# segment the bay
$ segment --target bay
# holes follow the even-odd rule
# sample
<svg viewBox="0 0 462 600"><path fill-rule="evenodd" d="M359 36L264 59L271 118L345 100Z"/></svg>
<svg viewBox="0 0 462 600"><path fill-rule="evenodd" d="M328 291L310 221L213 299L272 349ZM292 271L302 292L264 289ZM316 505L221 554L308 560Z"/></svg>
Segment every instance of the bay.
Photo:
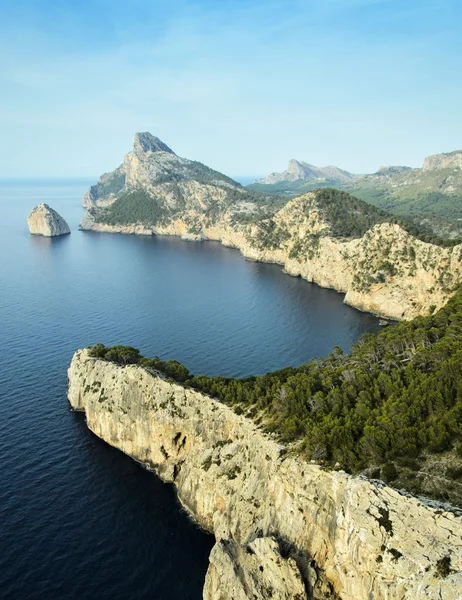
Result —
<svg viewBox="0 0 462 600"><path fill-rule="evenodd" d="M111 235L77 231L82 216L81 197L92 180L0 181L1 234L0 239L0 518L0 596L10 600L97 598L200 599L213 537L199 530L179 506L172 487L164 484L127 457L102 442L87 430L83 416L71 412L66 398L67 368L75 349L98 342L134 345L147 355L179 360L196 374L239 376L260 374L289 365L299 365L316 356L326 355L335 344L346 350L364 333L379 330L378 320L343 304L343 295L286 275L278 266L244 261L238 252L214 242L189 243L176 238ZM29 211L40 202L46 202L68 221L72 234L53 240L29 235L26 220Z"/></svg>

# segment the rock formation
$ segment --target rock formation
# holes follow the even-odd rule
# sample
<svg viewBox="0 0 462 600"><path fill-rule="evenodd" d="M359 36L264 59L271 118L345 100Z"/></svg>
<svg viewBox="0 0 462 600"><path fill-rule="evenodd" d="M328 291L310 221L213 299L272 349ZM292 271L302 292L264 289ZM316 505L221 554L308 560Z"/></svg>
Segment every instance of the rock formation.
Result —
<svg viewBox="0 0 462 600"><path fill-rule="evenodd" d="M200 525L215 534L216 544L211 554L204 590L205 600L288 598L339 598L343 600L403 600L460 599L462 587L462 519L454 514L428 505L421 500L403 495L379 482L371 482L339 472L331 472L293 456L249 421L222 404L192 389L186 389L138 366L120 366L90 357L87 350L78 350L69 368L69 402L74 409L85 412L88 426L95 434L156 472L165 481L175 483L180 501Z"/></svg>
<svg viewBox="0 0 462 600"><path fill-rule="evenodd" d="M446 153L438 154L427 157L424 161L422 168L423 171L432 171L450 169L454 171L458 171L462 170L462 150Z"/></svg>
<svg viewBox="0 0 462 600"><path fill-rule="evenodd" d="M39 235L47 237L53 237L71 233L69 227L65 220L54 210L45 203L41 203L32 210L28 217L28 224L30 232L35 235Z"/></svg>
<svg viewBox="0 0 462 600"><path fill-rule="evenodd" d="M80 228L98 231L146 235L158 234L177 235L189 240L211 239L239 249L247 259L280 264L287 273L345 293L345 302L362 310L393 319L411 319L442 307L462 281L462 245L445 248L418 240L398 225L386 222L385 214L350 197L350 209L320 201L318 192L310 192L289 201L282 207L273 198L250 193L236 182L198 163L179 157L161 141L148 134L137 134L133 151L126 155L123 165L111 174L107 174L85 195L84 204L88 208ZM342 230L342 220L359 221L367 215L371 229L352 235Z"/></svg>
<svg viewBox="0 0 462 600"><path fill-rule="evenodd" d="M133 190L144 189L154 197L161 198L169 210L194 208L203 210L210 207L212 203L226 200L229 192L236 192L244 197L249 194L244 187L222 174L198 162L177 156L169 147L156 137L144 131L135 135L133 150L125 155L123 164L111 173L103 175L97 183L85 194L83 205L87 208L110 206L120 195Z"/></svg>

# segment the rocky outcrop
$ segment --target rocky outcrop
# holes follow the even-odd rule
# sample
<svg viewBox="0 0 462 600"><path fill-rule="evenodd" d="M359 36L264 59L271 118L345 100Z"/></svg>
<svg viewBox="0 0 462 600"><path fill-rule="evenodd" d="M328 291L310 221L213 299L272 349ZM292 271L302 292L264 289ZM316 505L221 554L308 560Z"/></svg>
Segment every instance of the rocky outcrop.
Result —
<svg viewBox="0 0 462 600"><path fill-rule="evenodd" d="M432 170L446 170L444 169L462 170L462 150L454 151L454 152L438 154L427 157L424 161L422 169L423 171Z"/></svg>
<svg viewBox="0 0 462 600"><path fill-rule="evenodd" d="M449 512L434 508L415 498L408 497L378 482L371 482L339 472L330 472L291 455L249 421L222 404L194 390L183 388L137 366L120 366L90 357L87 350L78 350L69 368L69 402L74 409L85 412L88 426L95 434L153 470L164 480L175 483L180 501L202 527L214 533L217 541L211 555L204 591L206 600L253 598L340 598L344 600L459 599L462 587L462 519Z"/></svg>
<svg viewBox="0 0 462 600"><path fill-rule="evenodd" d="M65 220L54 210L45 203L41 203L32 210L27 219L30 233L47 237L61 236L70 233L69 227Z"/></svg>
<svg viewBox="0 0 462 600"><path fill-rule="evenodd" d="M302 576L295 560L291 557L284 558L281 554L280 547L275 538L264 537L251 540L245 547L230 539L220 539L213 548L209 560L210 564L207 574L203 593L204 600L237 600L260 599L289 600L306 598L306 589Z"/></svg>

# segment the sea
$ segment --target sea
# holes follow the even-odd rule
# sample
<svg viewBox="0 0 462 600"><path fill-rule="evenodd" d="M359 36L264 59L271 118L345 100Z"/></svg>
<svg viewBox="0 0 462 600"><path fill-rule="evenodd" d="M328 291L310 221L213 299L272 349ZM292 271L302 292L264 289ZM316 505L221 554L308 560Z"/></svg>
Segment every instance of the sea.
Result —
<svg viewBox="0 0 462 600"><path fill-rule="evenodd" d="M329 353L335 344L347 351L362 334L379 330L378 319L343 304L343 295L285 274L279 266L245 261L237 250L226 248L215 242L187 242L175 237L118 235L79 231L78 226L83 215L82 196L93 180L43 180L0 180L0 596L2 600L132 599L171 600L200 600L214 537L198 528L177 502L174 489L86 429L84 415L72 412L67 400L67 369L75 350L95 343L135 345L145 355L181 361L194 373L242 377L300 364ZM29 235L26 216L39 202L46 202L66 219L72 231L70 235L52 239Z"/></svg>

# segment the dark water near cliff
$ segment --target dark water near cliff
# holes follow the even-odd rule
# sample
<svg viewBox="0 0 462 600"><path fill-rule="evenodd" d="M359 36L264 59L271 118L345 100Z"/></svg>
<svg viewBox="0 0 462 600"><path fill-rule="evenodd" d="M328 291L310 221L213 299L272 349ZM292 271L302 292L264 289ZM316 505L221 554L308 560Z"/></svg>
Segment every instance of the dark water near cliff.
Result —
<svg viewBox="0 0 462 600"><path fill-rule="evenodd" d="M364 332L377 330L377 319L342 305L342 296L283 274L277 266L246 262L234 251L213 243L192 244L171 238L149 238L86 233L76 231L82 213L80 198L88 183L41 183L0 184L1 233L0 238L0 597L4 600L93 598L128 599L200 599L212 538L199 531L180 510L172 489L119 452L106 445L87 430L82 416L71 413L66 400L66 370L75 349L97 342L132 344L148 354L181 360L194 372L242 376L302 363L317 355L326 355L335 343L346 349ZM25 219L32 206L45 200L65 217L73 231L71 235L53 240L29 236Z"/></svg>

